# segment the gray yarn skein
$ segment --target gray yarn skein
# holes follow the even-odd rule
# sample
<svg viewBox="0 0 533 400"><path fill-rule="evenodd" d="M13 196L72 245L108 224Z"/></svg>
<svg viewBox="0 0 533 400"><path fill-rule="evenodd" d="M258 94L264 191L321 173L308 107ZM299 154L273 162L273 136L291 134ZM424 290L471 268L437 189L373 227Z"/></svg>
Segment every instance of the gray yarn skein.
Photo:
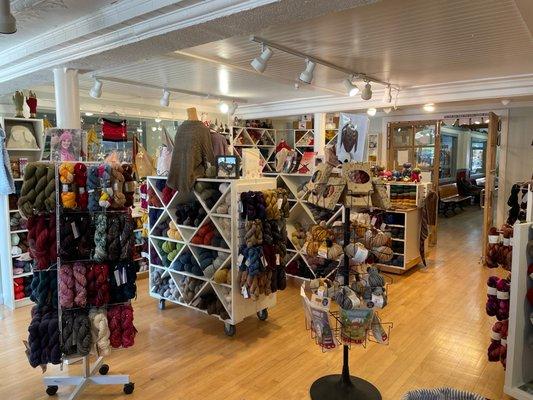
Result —
<svg viewBox="0 0 533 400"><path fill-rule="evenodd" d="M349 310L356 308L361 304L356 294L352 289L347 286L342 286L339 290L335 295L335 300L340 307L344 309Z"/></svg>
<svg viewBox="0 0 533 400"><path fill-rule="evenodd" d="M95 231L94 238L95 246L93 259L98 262L101 262L107 259L106 242L107 216L103 213L101 213L96 215L95 222Z"/></svg>

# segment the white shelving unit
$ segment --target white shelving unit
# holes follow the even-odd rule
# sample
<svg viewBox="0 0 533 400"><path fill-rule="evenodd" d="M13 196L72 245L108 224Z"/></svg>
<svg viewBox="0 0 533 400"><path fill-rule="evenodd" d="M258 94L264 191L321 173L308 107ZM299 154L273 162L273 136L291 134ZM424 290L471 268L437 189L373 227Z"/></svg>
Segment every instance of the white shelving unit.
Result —
<svg viewBox="0 0 533 400"><path fill-rule="evenodd" d="M298 190L301 185L309 182L312 174L287 174L281 173L277 175L277 186L286 189L288 193L288 199L290 206L289 216L287 220L287 228L288 240L291 244L287 248L287 257L285 265L295 262L301 267L307 268L306 273L307 276L303 276L287 273L287 275L298 279L309 280L317 277L314 269L312 265L309 261L310 257L306 253L299 245L292 240L292 234L296 229L295 224L299 223L305 228L318 224L322 220L313 214L312 209L312 205L306 199L307 192L303 192ZM343 221L343 207L339 205L325 221L329 227L334 221ZM326 276L329 276L335 272L340 262L333 260L336 264L335 269L331 270Z"/></svg>
<svg viewBox="0 0 533 400"><path fill-rule="evenodd" d="M28 296L22 299L15 299L14 292L14 279L31 276L31 272L15 276L13 273L13 261L16 257L11 256L12 241L11 243L11 234L15 233L23 236L27 234L27 230L18 228L10 230L10 219L18 213L18 209L9 209L9 196L4 195L0 195L0 212L1 220L5 222L0 228L0 259L1 289L0 304L4 304L11 309L32 304ZM7 148L11 161L22 157L27 158L29 162L37 161L41 159L44 139L44 127L43 120L39 119L0 117L0 124L6 131L6 136L9 137L9 129L14 125L19 124L32 125L38 149L27 149ZM16 192L19 193L22 183L22 178L17 178L15 181Z"/></svg>
<svg viewBox="0 0 533 400"><path fill-rule="evenodd" d="M257 301L246 299L241 295L241 290L238 280L238 266L237 262L239 251L238 223L239 219L238 206L241 192L276 189L276 178L248 179L217 179L201 178L197 182L211 183L217 187L224 182L228 187L212 207L208 207L198 193L194 193L196 198L206 213L198 227L184 225L180 225L176 219L176 196L166 205L162 207L149 207L149 209L162 209L162 213L154 224L149 226L149 252L156 251L160 259L164 260L166 256L161 249L161 241L170 241L177 244L181 247L172 259L162 265L150 264L149 270L150 288L150 295L159 300L161 310L167 301L207 314L206 310L197 307L194 302L205 293L214 292L224 307L230 318L224 320L217 314L210 314L225 323L226 333L230 335L235 333L235 326L245 318L256 314L276 305L276 293L267 296L261 295ZM184 271L173 270L173 263L183 254L188 251L200 265L198 254L199 249L208 249L227 254L227 257L219 269L231 266L231 284L217 283L214 279ZM153 277L156 270L160 271L162 278L169 277L174 283L182 295L179 283L185 277L193 278L201 282L201 288L190 302L183 302L171 297L164 297L154 291ZM224 247L219 247L193 243L194 235L210 220L224 241ZM161 224L167 224L171 219L174 223L181 236L181 240L170 239L166 236L154 235L154 228ZM226 214L221 214L216 212L218 206L226 201L226 196L230 196L231 203L230 211ZM155 177L148 177L148 184L159 197L160 195L155 183L158 180L166 180L166 177ZM149 260L152 262L152 253Z"/></svg>
<svg viewBox="0 0 533 400"><path fill-rule="evenodd" d="M533 321L530 321L530 313L533 312L526 298L527 289L533 286L533 281L527 274L528 266L533 260L527 260L526 247L530 237L532 222L514 225L513 242L512 269L510 296L509 327L507 341L507 357L505 377L504 392L518 400L533 400L533 394L524 390L522 386L528 382L532 386L533 378L533 348L527 344L528 336L533 335ZM530 238L533 240L533 233Z"/></svg>
<svg viewBox="0 0 533 400"><path fill-rule="evenodd" d="M254 148L259 150L261 158L264 163L263 172L270 172L275 171L275 159L276 137L276 130L272 129L245 127L239 127L235 126L231 128L230 143L233 148L235 154L241 161L242 157L242 150L246 148Z"/></svg>

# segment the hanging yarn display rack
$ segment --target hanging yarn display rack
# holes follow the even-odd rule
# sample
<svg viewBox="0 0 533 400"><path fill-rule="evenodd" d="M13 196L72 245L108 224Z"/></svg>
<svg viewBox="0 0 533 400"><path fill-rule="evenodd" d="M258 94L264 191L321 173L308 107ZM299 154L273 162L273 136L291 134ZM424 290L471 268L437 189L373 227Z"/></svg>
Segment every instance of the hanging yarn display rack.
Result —
<svg viewBox="0 0 533 400"><path fill-rule="evenodd" d="M351 348L351 344L343 344L343 365L341 374L326 375L314 381L310 388L310 395L312 400L381 400L382 396L378 389L368 381L350 374L349 361L349 352ZM357 280L361 278L359 272L351 270L348 255L345 250L343 260L337 272L342 277L344 285L349 283L350 273L353 272ZM351 235L350 207L345 206L344 210L343 227L344 244L350 243ZM338 340L342 342L341 332L342 330L342 323L338 311L330 311L329 313L335 321L333 333ZM390 337L390 331L392 328L392 323L380 323L387 326L387 344ZM369 337L367 328L363 342L359 344L366 348L367 337Z"/></svg>
<svg viewBox="0 0 533 400"><path fill-rule="evenodd" d="M43 377L43 381L46 387L46 393L51 396L57 393L59 386L76 386L67 399L74 400L78 398L89 384L104 385L123 385L123 390L125 394L131 394L134 390L134 383L130 381L129 375L108 375L109 369L109 365L104 363L104 355L97 354L96 359L91 365L90 353L82 356L78 355L67 356L63 354L62 357L61 370L64 364L73 364L81 362L82 366L82 371L81 375L71 376L72 375ZM62 263L60 254L61 242L61 218L66 214L79 214L81 211L69 208L68 213L63 209L60 189L62 184L59 177L59 168L61 163L55 163L56 195L56 210L55 214L56 222L56 243L58 251L56 267L57 271L57 282L59 290L60 280L60 271ZM63 347L63 311L61 306L58 306L59 330L60 346ZM107 213L123 213L130 211L118 210L91 211L87 210L82 213L90 214ZM84 162L85 165L98 165L98 162ZM60 291L58 290L58 304L60 302ZM87 262L91 260L85 259L81 262ZM69 264L77 262L69 260Z"/></svg>

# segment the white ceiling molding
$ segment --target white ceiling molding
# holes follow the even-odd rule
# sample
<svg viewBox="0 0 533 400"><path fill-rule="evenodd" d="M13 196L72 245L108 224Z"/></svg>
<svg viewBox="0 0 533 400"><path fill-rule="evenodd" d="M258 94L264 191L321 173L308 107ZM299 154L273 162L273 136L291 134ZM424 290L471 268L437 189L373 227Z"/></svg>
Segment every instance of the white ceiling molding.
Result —
<svg viewBox="0 0 533 400"><path fill-rule="evenodd" d="M164 0L130 0L119 2L67 25L8 49L0 53L0 93L51 82L51 74L44 71L61 65L87 71L100 70L111 66L129 63L237 35L248 34L268 26L302 20L377 2L381 0L338 0L334 2L307 2L305 8L301 8L301 2L296 0L213 0L209 1L185 0L180 1Z"/></svg>
<svg viewBox="0 0 533 400"><path fill-rule="evenodd" d="M533 96L533 74L510 77L491 78L471 81L451 82L446 84L428 85L403 88L398 98L397 106L402 107L430 103L447 103L464 101ZM372 100L366 101L356 98L345 96L341 97L327 96L316 98L274 102L257 105L244 105L239 107L238 114L240 118L246 119L308 114L318 112L336 112L341 111L364 110L370 107L381 108L390 106L381 102L383 91L376 91Z"/></svg>

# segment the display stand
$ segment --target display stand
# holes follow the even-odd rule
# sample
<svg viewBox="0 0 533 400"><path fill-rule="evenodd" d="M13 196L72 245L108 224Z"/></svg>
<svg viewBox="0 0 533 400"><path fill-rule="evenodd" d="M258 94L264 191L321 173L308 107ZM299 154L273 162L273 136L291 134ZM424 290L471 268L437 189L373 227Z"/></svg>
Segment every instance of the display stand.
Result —
<svg viewBox="0 0 533 400"><path fill-rule="evenodd" d="M275 189L277 184L274 178L249 179L219 179L201 178L196 181L218 189L222 183L228 186L211 208L195 189L194 196L205 214L200 222L195 226L181 224L177 218L178 206L176 193L166 205L157 181L166 181L166 177L152 176L148 178L148 184L159 199L160 206L149 205L149 213L158 212L160 216L154 221L150 220L149 231L149 241L150 263L149 269L150 295L159 300L159 308L164 310L167 301L210 315L224 322L225 333L230 336L235 334L235 326L245 318L256 314L262 320L267 318L266 310L276 304L276 294L263 295L256 301L242 297L238 279L238 266L239 244L238 229L239 213L238 206L241 192ZM182 255L191 258L201 265L201 254L203 250L211 250L225 255L224 260L217 270L231 266L231 284L217 282L211 277L176 269ZM217 313L210 313L198 306L199 298L213 292L222 304L229 318L224 319ZM194 237L210 223L223 240L221 247L195 243ZM194 296L189 300L181 287L186 279L199 287ZM170 289L162 294L158 292L155 281L162 281L164 285L178 289L173 296ZM176 226L180 239L169 238L167 231L170 221ZM173 243L178 250L170 255L163 248L165 242ZM229 204L228 212L224 213L217 212L222 203ZM157 235L159 230L163 231L162 235Z"/></svg>
<svg viewBox="0 0 533 400"><path fill-rule="evenodd" d="M312 385L310 389L310 395L312 400L381 400L381 395L378 389L371 383L361 378L350 375L349 364L349 345L343 345L343 366L341 374L327 375L316 380ZM350 243L350 208L344 208L344 243ZM345 253L342 267L340 270L345 283L349 281L350 268L348 255Z"/></svg>

